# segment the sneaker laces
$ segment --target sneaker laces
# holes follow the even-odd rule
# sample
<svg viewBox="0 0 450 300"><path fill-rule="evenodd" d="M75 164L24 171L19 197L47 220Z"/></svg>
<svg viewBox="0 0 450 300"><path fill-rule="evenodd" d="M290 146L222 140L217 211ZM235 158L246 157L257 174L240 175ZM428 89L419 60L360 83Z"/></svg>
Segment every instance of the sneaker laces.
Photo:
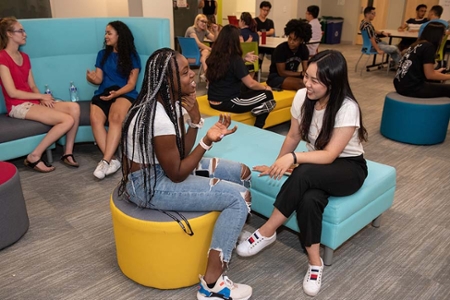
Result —
<svg viewBox="0 0 450 300"><path fill-rule="evenodd" d="M109 167L109 163L104 160L102 160L98 163L97 167L98 169L103 171L104 169L108 169Z"/></svg>
<svg viewBox="0 0 450 300"><path fill-rule="evenodd" d="M223 280L228 288L233 289L234 287L234 283L231 279L230 280L228 276L223 276Z"/></svg>

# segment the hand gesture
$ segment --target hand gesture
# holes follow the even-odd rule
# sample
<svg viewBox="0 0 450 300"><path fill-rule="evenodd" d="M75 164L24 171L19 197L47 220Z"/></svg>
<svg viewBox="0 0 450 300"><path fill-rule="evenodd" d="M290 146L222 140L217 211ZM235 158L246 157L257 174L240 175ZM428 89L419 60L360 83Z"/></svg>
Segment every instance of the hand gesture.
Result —
<svg viewBox="0 0 450 300"><path fill-rule="evenodd" d="M436 70L438 73L442 73L445 69L446 68L440 68Z"/></svg>
<svg viewBox="0 0 450 300"><path fill-rule="evenodd" d="M261 172L259 176L263 176L268 175L272 178L277 180L281 179L287 170L291 168L293 162L293 158L291 153L287 153L281 157L276 160L273 165L269 167L265 166L261 166L257 167L259 169L253 169L258 171L261 170Z"/></svg>
<svg viewBox="0 0 450 300"><path fill-rule="evenodd" d="M95 70L92 70L92 71L88 69L86 75L88 79L88 81L93 82L95 82L96 77L96 73Z"/></svg>
<svg viewBox="0 0 450 300"><path fill-rule="evenodd" d="M221 114L218 121L207 131L206 136L210 141L215 142L222 140L222 138L228 135L233 133L237 130L237 126L235 126L231 129L228 129L231 123L231 118L230 114Z"/></svg>
<svg viewBox="0 0 450 300"><path fill-rule="evenodd" d="M53 108L54 100L53 96L50 94L42 94L41 97L40 101L40 105L45 106L51 108Z"/></svg>
<svg viewBox="0 0 450 300"><path fill-rule="evenodd" d="M117 97L117 91L110 91L108 96L100 96L99 98L104 101L109 101Z"/></svg>
<svg viewBox="0 0 450 300"><path fill-rule="evenodd" d="M196 92L189 94L181 97L181 103L182 107L184 107L188 113L191 119L200 119L200 112L198 107L198 103L196 97Z"/></svg>
<svg viewBox="0 0 450 300"><path fill-rule="evenodd" d="M214 23L212 23L211 26L212 31L218 31L218 25Z"/></svg>
<svg viewBox="0 0 450 300"><path fill-rule="evenodd" d="M247 62L251 62L251 63L255 62L258 58L258 56L254 54L254 51L250 51L252 52L248 52L244 57L244 60Z"/></svg>

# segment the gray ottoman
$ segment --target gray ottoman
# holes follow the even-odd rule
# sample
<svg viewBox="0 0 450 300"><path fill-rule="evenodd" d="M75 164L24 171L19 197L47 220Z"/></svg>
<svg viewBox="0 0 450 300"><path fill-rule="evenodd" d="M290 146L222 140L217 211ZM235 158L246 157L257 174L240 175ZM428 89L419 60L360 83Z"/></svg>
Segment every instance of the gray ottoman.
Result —
<svg viewBox="0 0 450 300"><path fill-rule="evenodd" d="M0 250L11 245L20 239L26 232L29 226L29 221L28 217L17 168L13 164L5 162L0 162Z"/></svg>

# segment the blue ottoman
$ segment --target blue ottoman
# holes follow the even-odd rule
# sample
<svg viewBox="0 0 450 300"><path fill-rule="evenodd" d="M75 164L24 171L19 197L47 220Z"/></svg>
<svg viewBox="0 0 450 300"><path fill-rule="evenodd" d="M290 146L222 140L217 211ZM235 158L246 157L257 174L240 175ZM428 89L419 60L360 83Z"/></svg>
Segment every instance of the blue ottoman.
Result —
<svg viewBox="0 0 450 300"><path fill-rule="evenodd" d="M430 145L444 142L447 132L450 115L450 98L445 97L437 98L415 98L402 96L395 92L391 92L386 95L384 105L380 129L381 134L390 139L401 142L418 145Z"/></svg>
<svg viewBox="0 0 450 300"><path fill-rule="evenodd" d="M334 251L347 240L371 222L374 227L379 227L381 214L392 206L396 185L396 171L393 167L370 161L368 161L368 176L359 191L352 195L344 197L329 197L329 202L324 212L323 217L321 243L325 248L323 260L325 265L331 265ZM251 168L256 165L270 165L276 159L285 136L244 124L234 122L239 125L237 132L225 138L215 146L205 155L242 162ZM252 201L252 210L266 217L270 217L273 210L273 204L278 193L287 176L283 176L282 180L272 180L267 176L259 177L257 172L253 172L251 185ZM202 138L213 123L217 121L218 117L206 118L204 127L199 131L198 139ZM286 227L299 232L295 212L285 223ZM305 142L301 142L296 151L307 151Z"/></svg>

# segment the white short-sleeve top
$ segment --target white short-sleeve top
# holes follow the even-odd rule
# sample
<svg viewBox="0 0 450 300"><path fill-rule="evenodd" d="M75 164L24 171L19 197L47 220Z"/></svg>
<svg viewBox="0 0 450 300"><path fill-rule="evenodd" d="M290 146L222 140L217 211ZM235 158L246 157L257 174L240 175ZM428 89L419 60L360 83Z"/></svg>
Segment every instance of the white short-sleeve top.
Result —
<svg viewBox="0 0 450 300"><path fill-rule="evenodd" d="M360 114L358 104L353 100L349 98L346 98L338 112L337 111L334 128L345 127L356 127L354 132L349 142L340 154L339 157L349 157L358 156L364 153L363 147L358 136L358 132L360 121ZM325 109L319 110L314 109L308 137L310 141L307 145L308 152L316 150L314 144L322 128ZM295 96L291 108L291 114L293 118L297 119L299 124L301 123L301 107L306 99L306 87L298 91Z"/></svg>
<svg viewBox="0 0 450 300"><path fill-rule="evenodd" d="M151 140L153 137L167 135L175 135L176 133L174 125L165 111L163 105L159 102L157 102L155 115L154 128L154 132L153 136L149 136L148 153L152 153L152 149ZM137 163L145 164L149 164L151 160L151 157L144 157L145 161L141 161L141 153L139 145L139 141L137 137L134 138L134 145L133 142L133 129L135 126L137 118L137 115L135 115L130 123L128 128L127 151L127 157L131 160ZM144 124L141 122L140 126L151 126L148 124ZM175 109L178 113L178 102ZM155 164L159 163L155 157ZM185 112L183 107L183 114Z"/></svg>

